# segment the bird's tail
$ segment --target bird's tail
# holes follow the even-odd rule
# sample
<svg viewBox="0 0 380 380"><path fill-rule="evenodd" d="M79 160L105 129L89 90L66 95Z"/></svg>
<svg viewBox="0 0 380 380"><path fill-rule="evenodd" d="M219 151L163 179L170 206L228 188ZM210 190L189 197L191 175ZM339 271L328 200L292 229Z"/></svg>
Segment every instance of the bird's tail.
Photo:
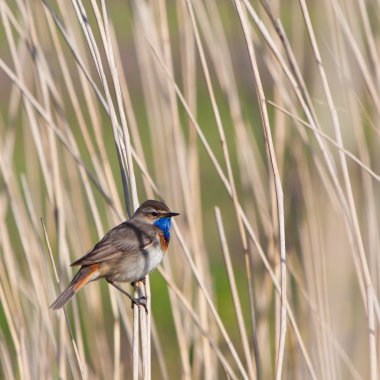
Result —
<svg viewBox="0 0 380 380"><path fill-rule="evenodd" d="M92 264L92 265L81 267L68 286L61 294L50 306L51 309L56 310L61 308L68 303L75 294L86 284L91 280L94 280L93 275L99 268L99 264Z"/></svg>

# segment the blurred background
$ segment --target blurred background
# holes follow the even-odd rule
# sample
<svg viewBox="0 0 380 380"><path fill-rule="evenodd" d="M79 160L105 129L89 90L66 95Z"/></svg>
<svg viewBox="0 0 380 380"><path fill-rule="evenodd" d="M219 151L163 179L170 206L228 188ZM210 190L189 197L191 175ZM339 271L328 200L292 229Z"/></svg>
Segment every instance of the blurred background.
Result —
<svg viewBox="0 0 380 380"><path fill-rule="evenodd" d="M179 212L170 248L159 270L150 275L151 308L148 317L149 372L141 362L138 377L158 379L271 379L374 379L378 378L380 261L379 256L379 222L380 4L370 0L276 1L156 0L118 1L0 0L0 379L111 379L132 378L133 316L129 301L102 281L87 285L66 308L67 316L48 307L76 272L68 265L86 253L109 229L127 218L140 203L148 198L163 199L172 210Z"/></svg>

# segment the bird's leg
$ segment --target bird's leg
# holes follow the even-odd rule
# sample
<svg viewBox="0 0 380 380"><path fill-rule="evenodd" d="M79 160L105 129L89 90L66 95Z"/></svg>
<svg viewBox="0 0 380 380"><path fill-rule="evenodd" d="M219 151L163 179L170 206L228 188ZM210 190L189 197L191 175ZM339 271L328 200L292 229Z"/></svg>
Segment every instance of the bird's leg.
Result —
<svg viewBox="0 0 380 380"><path fill-rule="evenodd" d="M132 308L134 303L135 305L139 306L143 306L145 309L146 313L148 313L146 302L146 297L144 296L137 298L134 297L127 292L111 280L107 279L107 282L125 295L130 299L132 303Z"/></svg>
<svg viewBox="0 0 380 380"><path fill-rule="evenodd" d="M134 287L135 287L138 282L142 282L145 286L146 284L146 277L142 277L142 278L130 284Z"/></svg>

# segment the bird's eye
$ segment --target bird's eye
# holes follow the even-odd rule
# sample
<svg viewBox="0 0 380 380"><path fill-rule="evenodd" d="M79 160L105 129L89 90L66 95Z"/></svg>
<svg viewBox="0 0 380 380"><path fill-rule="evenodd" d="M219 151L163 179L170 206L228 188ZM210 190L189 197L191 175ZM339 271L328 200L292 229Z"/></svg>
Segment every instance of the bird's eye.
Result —
<svg viewBox="0 0 380 380"><path fill-rule="evenodd" d="M158 213L154 211L150 213L152 214L151 215L155 217L158 216Z"/></svg>

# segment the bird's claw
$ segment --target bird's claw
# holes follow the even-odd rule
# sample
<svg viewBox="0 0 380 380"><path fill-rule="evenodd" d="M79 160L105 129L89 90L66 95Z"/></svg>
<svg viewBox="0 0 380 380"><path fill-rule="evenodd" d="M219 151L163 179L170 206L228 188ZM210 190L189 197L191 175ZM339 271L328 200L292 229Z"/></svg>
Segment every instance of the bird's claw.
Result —
<svg viewBox="0 0 380 380"><path fill-rule="evenodd" d="M133 298L132 301L131 307L132 309L135 304L138 307L143 306L145 310L147 314L148 313L147 304L147 300L145 296L142 296L138 298Z"/></svg>

